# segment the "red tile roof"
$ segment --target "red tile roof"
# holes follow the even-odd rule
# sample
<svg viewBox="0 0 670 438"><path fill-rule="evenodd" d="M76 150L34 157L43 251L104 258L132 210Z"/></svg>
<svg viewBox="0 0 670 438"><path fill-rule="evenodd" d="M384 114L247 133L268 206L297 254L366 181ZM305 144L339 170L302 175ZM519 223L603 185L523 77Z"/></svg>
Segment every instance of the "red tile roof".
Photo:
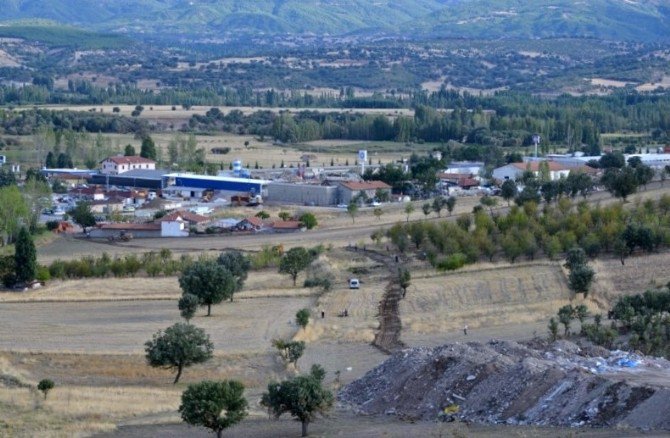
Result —
<svg viewBox="0 0 670 438"><path fill-rule="evenodd" d="M260 218L254 217L248 217L244 219L252 225L257 227L261 227L265 224L263 222Z"/></svg>
<svg viewBox="0 0 670 438"><path fill-rule="evenodd" d="M391 186L381 181L364 181L360 182L354 181L347 181L341 183L341 185L352 191L371 190L384 189L391 189Z"/></svg>
<svg viewBox="0 0 670 438"><path fill-rule="evenodd" d="M185 221L191 223L199 224L200 223L208 222L210 219L204 216L193 213L189 211L177 211L164 216L157 220L157 222L170 221L174 221L180 218Z"/></svg>
<svg viewBox="0 0 670 438"><path fill-rule="evenodd" d="M132 231L157 231L161 230L161 225L156 223L146 223L142 224L126 223L113 223L109 224L103 224L99 225L99 228L105 230L117 230L121 231L125 230Z"/></svg>
<svg viewBox="0 0 670 438"><path fill-rule="evenodd" d="M277 221L273 223L273 228L278 229L299 229L303 226L301 222L299 221Z"/></svg>
<svg viewBox="0 0 670 438"><path fill-rule="evenodd" d="M112 156L103 161L111 161L117 165L136 164L156 164L153 160L139 156Z"/></svg>

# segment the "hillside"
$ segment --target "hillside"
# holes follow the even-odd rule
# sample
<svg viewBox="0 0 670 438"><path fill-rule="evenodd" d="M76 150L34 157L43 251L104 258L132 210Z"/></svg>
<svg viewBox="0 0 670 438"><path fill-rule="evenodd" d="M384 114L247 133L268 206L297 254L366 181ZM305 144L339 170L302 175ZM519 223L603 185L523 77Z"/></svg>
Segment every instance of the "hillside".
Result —
<svg viewBox="0 0 670 438"><path fill-rule="evenodd" d="M127 33L160 35L168 38L173 35L220 35L243 32L260 33L306 33L339 35L355 32L397 34L407 37L508 38L588 37L603 39L651 41L670 40L670 6L663 0L640 1L624 0L553 0L548 4L525 0L382 0L373 2L366 0L257 0L253 1L175 0L5 0L0 15L0 21L7 20L43 18L91 29Z"/></svg>
<svg viewBox="0 0 670 438"><path fill-rule="evenodd" d="M525 0L462 0L416 22L409 22L403 27L425 36L436 37L485 38L537 38L580 37L610 40L663 41L670 41L670 5L666 2L656 0L641 2L626 0L591 0L587 2L574 0L553 0L544 5Z"/></svg>

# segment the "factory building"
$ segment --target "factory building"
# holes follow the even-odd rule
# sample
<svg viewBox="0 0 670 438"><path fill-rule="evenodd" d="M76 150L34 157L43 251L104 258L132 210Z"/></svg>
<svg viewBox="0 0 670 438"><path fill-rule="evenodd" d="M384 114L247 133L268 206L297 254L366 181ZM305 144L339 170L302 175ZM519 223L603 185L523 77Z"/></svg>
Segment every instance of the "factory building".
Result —
<svg viewBox="0 0 670 438"><path fill-rule="evenodd" d="M300 184L273 182L268 185L268 193L266 199L267 202L315 206L329 206L339 204L339 188L334 186L311 184Z"/></svg>
<svg viewBox="0 0 670 438"><path fill-rule="evenodd" d="M267 197L267 191L268 181L245 178L240 178L221 176L213 176L177 173L171 173L163 176L165 189L166 192L179 194L181 196L187 195L191 197L202 197L202 194L207 191L228 193L233 194L250 194L255 196L259 195L263 197Z"/></svg>

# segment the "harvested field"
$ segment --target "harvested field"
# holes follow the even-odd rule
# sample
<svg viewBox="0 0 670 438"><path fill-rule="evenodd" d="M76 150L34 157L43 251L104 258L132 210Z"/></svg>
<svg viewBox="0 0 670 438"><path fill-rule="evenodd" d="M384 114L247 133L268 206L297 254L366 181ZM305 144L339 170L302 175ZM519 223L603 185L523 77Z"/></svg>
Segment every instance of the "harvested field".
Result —
<svg viewBox="0 0 670 438"><path fill-rule="evenodd" d="M102 302L66 303L29 303L3 304L0 308L0 350L43 352L119 353L143 353L143 343L159 330L179 321L179 312L175 301ZM294 319L296 310L310 305L312 300L308 298L280 298L238 300L213 307L212 317L204 317L202 308L192 323L208 331L218 353L244 353L265 351L274 337L292 337L296 330Z"/></svg>
<svg viewBox="0 0 670 438"><path fill-rule="evenodd" d="M641 293L649 289L657 288L670 282L670 270L668 266L670 262L670 252L665 252L640 255L627 258L623 266L618 258L601 258L591 262L597 274L597 280L594 285L595 297L604 299L607 304L611 304L620 296Z"/></svg>
<svg viewBox="0 0 670 438"><path fill-rule="evenodd" d="M566 304L571 296L565 277L558 263L533 263L524 265L504 265L487 269L475 268L457 271L446 275L423 277L415 274L406 297L400 304L400 313L405 333L426 334L452 332L458 330L466 324L473 328L511 324L531 323L540 320L545 321L562 305Z"/></svg>

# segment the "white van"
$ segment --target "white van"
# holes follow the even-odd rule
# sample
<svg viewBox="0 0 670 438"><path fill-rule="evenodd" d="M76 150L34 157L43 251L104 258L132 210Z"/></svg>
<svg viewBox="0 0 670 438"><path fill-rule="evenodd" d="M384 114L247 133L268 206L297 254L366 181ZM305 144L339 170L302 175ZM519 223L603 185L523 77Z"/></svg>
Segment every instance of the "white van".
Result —
<svg viewBox="0 0 670 438"><path fill-rule="evenodd" d="M352 289L359 289L360 287L360 281L356 278L351 278L353 279L349 279L349 288Z"/></svg>

